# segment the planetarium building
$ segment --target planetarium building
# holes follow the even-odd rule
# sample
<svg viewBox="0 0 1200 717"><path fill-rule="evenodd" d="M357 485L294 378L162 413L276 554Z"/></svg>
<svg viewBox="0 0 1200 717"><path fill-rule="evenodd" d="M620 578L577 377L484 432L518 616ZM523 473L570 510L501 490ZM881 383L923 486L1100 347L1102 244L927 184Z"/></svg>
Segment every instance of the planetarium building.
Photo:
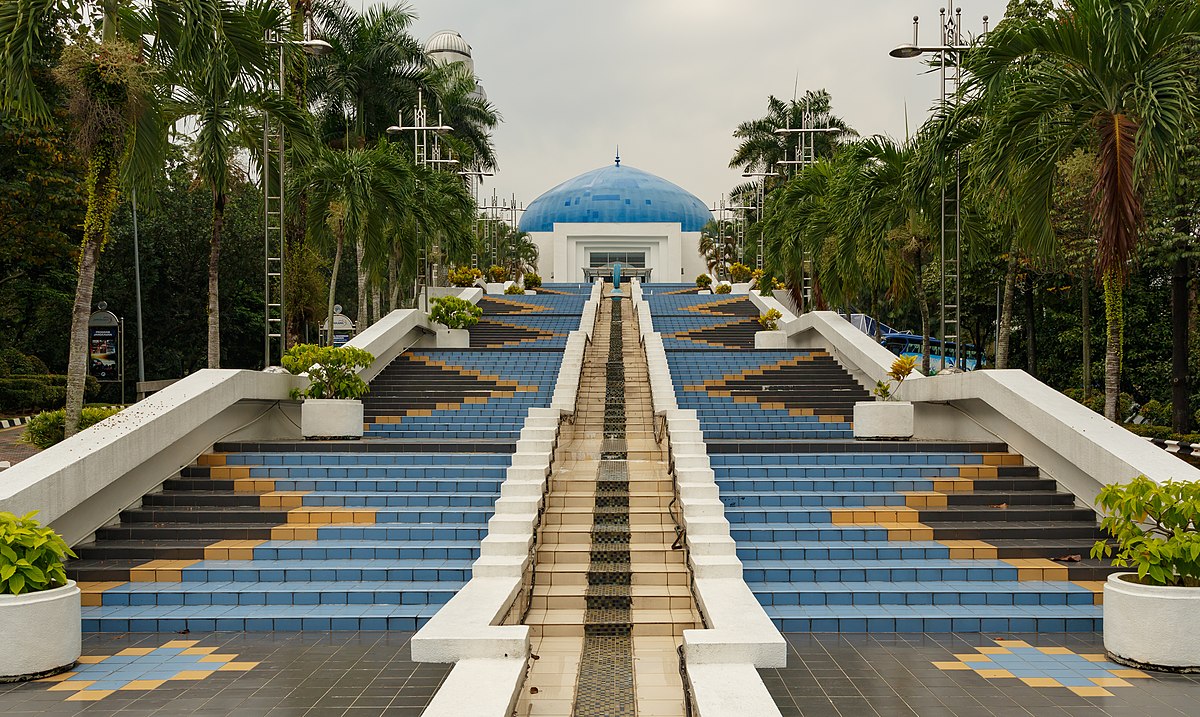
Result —
<svg viewBox="0 0 1200 717"><path fill-rule="evenodd" d="M618 158L615 164L584 173L549 190L529 205L520 222L520 229L530 233L539 249L539 267L546 281L565 282L587 281L590 270L603 268L618 263L629 269L640 269L647 280L662 282L687 281L706 270L699 248L700 231L713 217L702 201L677 185L650 173L622 164Z"/></svg>

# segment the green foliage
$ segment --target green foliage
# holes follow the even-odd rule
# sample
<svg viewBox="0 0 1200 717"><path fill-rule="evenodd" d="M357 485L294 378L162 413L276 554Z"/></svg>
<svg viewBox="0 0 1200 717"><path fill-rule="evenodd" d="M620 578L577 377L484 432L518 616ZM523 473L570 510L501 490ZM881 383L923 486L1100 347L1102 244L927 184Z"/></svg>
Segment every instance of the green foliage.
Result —
<svg viewBox="0 0 1200 717"><path fill-rule="evenodd" d="M52 409L65 403L67 376L51 374L34 374L32 375L14 375L0 379L0 410L19 413L33 410ZM95 377L88 375L85 379L85 399L95 399L99 394L101 386Z"/></svg>
<svg viewBox="0 0 1200 717"><path fill-rule="evenodd" d="M454 268L450 271L447 278L450 284L457 287L468 287L473 286L478 278L482 277L482 272L474 268L463 266Z"/></svg>
<svg viewBox="0 0 1200 717"><path fill-rule="evenodd" d="M782 317L782 313L776 309L773 308L759 316L758 321L764 331L775 331L778 327L778 320Z"/></svg>
<svg viewBox="0 0 1200 717"><path fill-rule="evenodd" d="M35 518L37 510L20 517L8 512L0 512L0 594L18 595L61 587L68 583L63 562L67 557L77 557L61 537L51 528L42 526Z"/></svg>
<svg viewBox="0 0 1200 717"><path fill-rule="evenodd" d="M696 284L699 289L709 289L711 286L713 281L711 276L707 274L699 274L696 279Z"/></svg>
<svg viewBox="0 0 1200 717"><path fill-rule="evenodd" d="M523 277L523 281L525 289L536 289L542 286L542 279L539 274L532 272L526 272Z"/></svg>
<svg viewBox="0 0 1200 717"><path fill-rule="evenodd" d="M1171 423L1171 406L1163 404L1156 400L1152 399L1140 407L1138 413L1152 425L1157 426L1169 426Z"/></svg>
<svg viewBox="0 0 1200 717"><path fill-rule="evenodd" d="M514 283L506 288L504 293L507 295L524 295L524 289L518 284Z"/></svg>
<svg viewBox="0 0 1200 717"><path fill-rule="evenodd" d="M64 440L64 432L65 410L60 409L43 412L32 417L26 425L25 431L20 438L22 442L46 449ZM120 412L122 407L115 406L107 407L83 407L79 427L81 431L103 420Z"/></svg>
<svg viewBox="0 0 1200 717"><path fill-rule="evenodd" d="M1200 587L1200 483L1167 481L1159 485L1142 475L1127 484L1109 484L1102 489L1097 499L1097 505L1106 514L1100 526L1117 540L1116 551L1107 540L1097 541L1090 552L1093 558L1113 557L1113 565L1119 567L1135 567L1140 582L1151 585Z"/></svg>
<svg viewBox="0 0 1200 717"><path fill-rule="evenodd" d="M478 324L483 314L482 308L458 297L439 297L432 300L432 309L429 314L430 321L444 325L451 329L468 329Z"/></svg>
<svg viewBox="0 0 1200 717"><path fill-rule="evenodd" d="M292 389L292 398L337 399L357 399L369 392L369 387L358 374L358 369L369 367L376 360L372 354L362 349L346 346L341 347L319 346L312 344L301 344L291 348L282 358L282 366L294 375L308 374L310 385L306 390Z"/></svg>
<svg viewBox="0 0 1200 717"><path fill-rule="evenodd" d="M879 380L871 392L880 399L885 401L894 400L895 392L899 390L902 384L912 373L915 369L917 356L900 356L895 359L889 371L886 375L887 381ZM895 387L890 386L894 380Z"/></svg>
<svg viewBox="0 0 1200 717"><path fill-rule="evenodd" d="M714 291L715 294L730 294L732 290L731 284L726 283L718 284Z"/></svg>
<svg viewBox="0 0 1200 717"><path fill-rule="evenodd" d="M509 270L505 267L497 265L493 265L488 269L487 274L489 281L493 283L501 283L509 280Z"/></svg>
<svg viewBox="0 0 1200 717"><path fill-rule="evenodd" d="M1085 399L1083 389L1068 389L1062 392L1079 403L1098 413L1103 414L1105 398L1103 392L1094 391L1090 397ZM1133 398L1129 393L1123 393L1119 395L1117 415L1122 418L1129 416L1132 412Z"/></svg>
<svg viewBox="0 0 1200 717"><path fill-rule="evenodd" d="M1158 425L1136 424L1123 424L1124 428L1134 434L1142 437L1166 440L1173 440L1191 443L1200 444L1200 433L1176 434L1170 426Z"/></svg>
<svg viewBox="0 0 1200 717"><path fill-rule="evenodd" d="M51 372L43 361L35 356L27 355L13 348L0 349L0 377L23 376L37 374L47 374Z"/></svg>
<svg viewBox="0 0 1200 717"><path fill-rule="evenodd" d="M735 262L729 269L732 281L736 283L745 283L750 281L754 271L748 266L740 262Z"/></svg>

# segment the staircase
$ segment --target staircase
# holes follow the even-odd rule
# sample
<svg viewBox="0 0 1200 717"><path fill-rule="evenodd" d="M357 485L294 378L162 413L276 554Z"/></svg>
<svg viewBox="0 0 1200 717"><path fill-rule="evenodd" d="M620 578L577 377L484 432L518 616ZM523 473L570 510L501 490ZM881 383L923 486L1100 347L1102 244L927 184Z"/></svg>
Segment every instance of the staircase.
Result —
<svg viewBox="0 0 1200 717"><path fill-rule="evenodd" d="M467 583L528 408L549 406L561 358L560 350L508 348L452 351L419 350L403 353L374 380L365 402L366 428L363 441L222 443L120 515L118 524L98 530L95 542L76 548L79 558L68 565L68 574L79 582L84 593L83 629L104 632L359 630L416 630ZM582 297L526 297L563 306L582 305Z"/></svg>
<svg viewBox="0 0 1200 717"><path fill-rule="evenodd" d="M679 407L696 409L747 582L778 627L786 632L867 632L1092 631L1099 628L1101 582L1113 568L1087 557L1093 542L1100 537L1095 515L1002 443L860 442L852 440L852 404L869 396L826 352L815 349L760 351L732 347L714 348L684 339L666 347ZM704 311L716 297L650 296L655 328Z"/></svg>
<svg viewBox="0 0 1200 717"><path fill-rule="evenodd" d="M606 299L585 359L575 422L564 425L538 540L532 606L525 621L531 628L534 660L515 714L602 716L622 714L684 715L677 651L684 630L701 624L690 593L685 555L674 547L676 531L669 509L674 492L663 448L655 441L646 363L638 345L638 331L629 301Z"/></svg>

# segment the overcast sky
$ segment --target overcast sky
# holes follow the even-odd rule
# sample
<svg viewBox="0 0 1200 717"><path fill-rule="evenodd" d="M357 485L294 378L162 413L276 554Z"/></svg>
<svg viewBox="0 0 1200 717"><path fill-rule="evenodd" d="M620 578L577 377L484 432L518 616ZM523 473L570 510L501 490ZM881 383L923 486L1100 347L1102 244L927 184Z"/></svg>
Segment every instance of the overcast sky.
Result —
<svg viewBox="0 0 1200 717"><path fill-rule="evenodd" d="M413 0L420 17L413 31L422 40L440 29L455 29L472 45L477 74L504 121L495 134L501 171L482 188L489 196L494 186L505 197L514 191L525 205L555 184L611 162L618 142L623 162L659 175L688 189L710 205L741 180L740 172L726 168L736 144L731 135L738 122L764 115L768 94L790 99L796 90L827 88L833 95L835 111L862 134L885 133L902 139L906 132L905 107L912 127L920 125L939 90L937 76L924 74L921 61L890 59L888 50L911 39L912 15L921 15L923 43L938 41L936 16L946 0L587 0ZM968 0L964 8L964 28L977 33L985 13L993 25L1002 15L1006 0Z"/></svg>

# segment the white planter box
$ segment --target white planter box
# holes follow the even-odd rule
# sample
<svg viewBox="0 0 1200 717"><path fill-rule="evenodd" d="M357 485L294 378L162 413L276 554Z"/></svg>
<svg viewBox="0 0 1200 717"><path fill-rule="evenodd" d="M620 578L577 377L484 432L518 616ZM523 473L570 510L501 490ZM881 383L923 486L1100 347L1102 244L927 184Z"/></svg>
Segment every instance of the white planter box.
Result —
<svg viewBox="0 0 1200 717"><path fill-rule="evenodd" d="M712 295L712 291L709 289L702 289L697 292L698 295Z"/></svg>
<svg viewBox="0 0 1200 717"><path fill-rule="evenodd" d="M787 348L787 333L778 329L773 331L759 331L755 333L755 349L783 349Z"/></svg>
<svg viewBox="0 0 1200 717"><path fill-rule="evenodd" d="M732 283L732 294L739 295L748 295L751 287L751 282L741 283Z"/></svg>
<svg viewBox="0 0 1200 717"><path fill-rule="evenodd" d="M508 284L507 282L497 283L489 282L485 284L485 290L487 294L504 294Z"/></svg>
<svg viewBox="0 0 1200 717"><path fill-rule="evenodd" d="M442 349L456 349L469 348L470 340L470 335L469 330L463 329L457 329L439 328L437 334L437 348Z"/></svg>
<svg viewBox="0 0 1200 717"><path fill-rule="evenodd" d="M537 295L537 291L528 289L524 290L524 295L531 296L533 295Z"/></svg>
<svg viewBox="0 0 1200 717"><path fill-rule="evenodd" d="M81 604L80 591L73 580L63 587L16 596L0 595L0 633L3 637L4 647L0 652L0 682L9 682L35 678L61 672L73 666L81 654Z"/></svg>
<svg viewBox="0 0 1200 717"><path fill-rule="evenodd" d="M1141 585L1121 578L1136 573L1117 573L1109 576L1104 588L1103 619L1104 646L1110 656L1120 662L1136 666L1188 672L1200 672L1200 598L1200 588Z"/></svg>
<svg viewBox="0 0 1200 717"><path fill-rule="evenodd" d="M305 439L357 439L363 436L364 413L362 401L347 399L310 399L303 400L301 408L301 426L302 434Z"/></svg>
<svg viewBox="0 0 1200 717"><path fill-rule="evenodd" d="M914 432L914 411L912 403L900 401L870 401L856 403L854 407L853 428L855 438L861 440L905 440L911 438Z"/></svg>

